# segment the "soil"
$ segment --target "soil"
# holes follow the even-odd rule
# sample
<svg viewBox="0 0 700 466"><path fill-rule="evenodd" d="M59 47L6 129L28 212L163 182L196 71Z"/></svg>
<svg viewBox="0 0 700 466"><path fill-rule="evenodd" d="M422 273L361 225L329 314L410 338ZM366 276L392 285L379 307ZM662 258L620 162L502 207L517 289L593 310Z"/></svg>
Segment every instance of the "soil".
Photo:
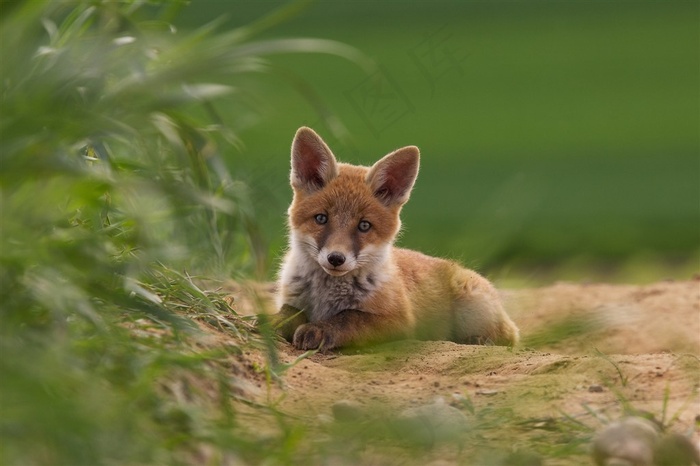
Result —
<svg viewBox="0 0 700 466"><path fill-rule="evenodd" d="M689 437L698 448L700 441L700 277L689 281L656 283L642 286L558 283L544 288L502 291L508 312L521 329L522 343L514 348L463 345L442 341L399 341L366 349L325 354L316 353L298 361L302 353L284 343L278 343L281 362L294 365L285 372L281 386L259 388L250 395L277 400L279 409L314 426L342 422L344 417L363 419L375 429L395 413L435 403L457 407L472 427L468 442L458 447L442 446L421 454L419 463L462 464L468 454L470 464L505 464L514 453L546 459L545 464L593 464L587 455L591 437L606 424L626 414L646 414L666 429ZM411 464L417 462L403 450L383 456L364 446L356 461L377 464ZM238 309L254 309L249 287L234 293ZM272 286L256 286L256 298L269 305Z"/></svg>

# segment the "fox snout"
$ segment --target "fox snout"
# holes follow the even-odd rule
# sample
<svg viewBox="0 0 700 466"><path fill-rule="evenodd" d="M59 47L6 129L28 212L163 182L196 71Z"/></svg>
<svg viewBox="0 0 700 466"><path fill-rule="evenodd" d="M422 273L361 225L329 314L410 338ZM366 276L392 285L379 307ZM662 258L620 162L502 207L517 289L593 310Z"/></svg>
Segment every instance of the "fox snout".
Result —
<svg viewBox="0 0 700 466"><path fill-rule="evenodd" d="M330 250L327 248L322 248L318 255L317 260L325 272L334 276L342 276L356 268L356 262L351 255L338 250Z"/></svg>

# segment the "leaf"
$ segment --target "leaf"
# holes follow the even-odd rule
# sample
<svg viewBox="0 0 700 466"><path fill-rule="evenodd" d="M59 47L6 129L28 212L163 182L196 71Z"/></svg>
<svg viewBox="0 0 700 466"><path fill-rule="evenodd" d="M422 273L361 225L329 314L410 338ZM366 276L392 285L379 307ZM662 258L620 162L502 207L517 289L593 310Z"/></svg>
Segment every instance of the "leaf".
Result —
<svg viewBox="0 0 700 466"><path fill-rule="evenodd" d="M226 95L231 93L235 90L232 86L208 83L197 84L189 85L183 84L183 89L186 94L198 100L205 100Z"/></svg>
<svg viewBox="0 0 700 466"><path fill-rule="evenodd" d="M155 304L162 304L163 300L156 294L148 290L143 287L132 278L128 277L125 280L125 284L124 286L126 290L147 300Z"/></svg>

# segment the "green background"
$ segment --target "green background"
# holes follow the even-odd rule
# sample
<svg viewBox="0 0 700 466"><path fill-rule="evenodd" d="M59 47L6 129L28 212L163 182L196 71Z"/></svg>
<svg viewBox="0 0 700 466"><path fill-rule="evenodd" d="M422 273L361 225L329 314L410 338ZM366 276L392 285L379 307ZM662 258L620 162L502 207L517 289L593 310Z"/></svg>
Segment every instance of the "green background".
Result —
<svg viewBox="0 0 700 466"><path fill-rule="evenodd" d="M337 40L359 49L380 66L370 75L356 64L334 56L312 54L269 58L276 73L250 76L238 98L214 104L235 128L244 145L226 154L233 173L251 180L266 241L271 245L270 274L274 274L276 255L284 246L284 214L291 195L287 182L289 147L294 131L303 124L317 129L342 161L369 164L399 146L415 144L422 150L421 171L412 197L403 212L404 233L399 244L432 254L452 257L498 278L552 278L644 280L686 275L699 269L700 209L700 93L699 6L695 2L356 2L320 1L309 6L266 37L318 37ZM224 28L242 25L282 4L278 2L239 3L195 1L181 17L181 28L225 16ZM317 108L347 131L334 132Z"/></svg>

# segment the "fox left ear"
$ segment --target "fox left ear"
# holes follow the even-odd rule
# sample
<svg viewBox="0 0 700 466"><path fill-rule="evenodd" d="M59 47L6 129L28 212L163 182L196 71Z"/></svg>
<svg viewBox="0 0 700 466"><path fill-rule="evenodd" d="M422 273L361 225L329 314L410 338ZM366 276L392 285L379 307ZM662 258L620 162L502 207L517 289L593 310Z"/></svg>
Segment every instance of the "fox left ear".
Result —
<svg viewBox="0 0 700 466"><path fill-rule="evenodd" d="M408 146L397 150L387 155L373 165L368 172L366 179L377 198L387 206L396 205L402 205L407 202L418 173L419 163L419 149L414 146Z"/></svg>

